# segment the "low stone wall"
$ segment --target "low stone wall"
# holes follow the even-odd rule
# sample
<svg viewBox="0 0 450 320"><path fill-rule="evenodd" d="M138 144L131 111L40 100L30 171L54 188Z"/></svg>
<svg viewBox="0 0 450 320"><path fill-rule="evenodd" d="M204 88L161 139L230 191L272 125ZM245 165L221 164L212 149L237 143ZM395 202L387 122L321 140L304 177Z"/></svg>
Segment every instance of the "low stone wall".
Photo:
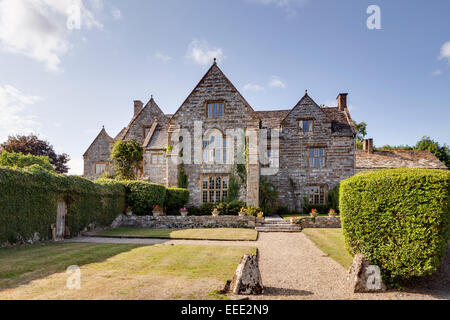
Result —
<svg viewBox="0 0 450 320"><path fill-rule="evenodd" d="M301 218L301 222L300 224L302 228L340 228L341 224L340 217L320 217L320 216L315 218L315 222L314 223L312 217L303 217Z"/></svg>
<svg viewBox="0 0 450 320"><path fill-rule="evenodd" d="M150 228L254 228L256 224L256 218L252 216L189 216L185 217L181 216L137 216L133 215L129 216L125 215L119 215L110 227L114 228L122 226L123 227Z"/></svg>

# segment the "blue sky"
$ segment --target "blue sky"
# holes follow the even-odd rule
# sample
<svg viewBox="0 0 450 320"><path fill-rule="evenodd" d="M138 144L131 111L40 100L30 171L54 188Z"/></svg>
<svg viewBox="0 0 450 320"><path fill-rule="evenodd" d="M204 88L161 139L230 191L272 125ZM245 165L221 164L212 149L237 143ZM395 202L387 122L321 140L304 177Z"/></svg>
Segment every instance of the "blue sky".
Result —
<svg viewBox="0 0 450 320"><path fill-rule="evenodd" d="M7 134L35 132L52 143L58 152L67 152L71 158L72 173L82 174L82 155L103 125L112 137L128 123L132 115L134 98L147 102L151 94L166 113L174 113L209 67L215 55L219 65L255 110L291 109L303 95L305 88L318 104L334 105L338 92L348 92L351 116L357 121L365 121L376 145L413 144L426 134L442 143L450 144L450 34L450 1L322 0L244 0L222 1L203 0L125 1L101 0L0 0L0 141L5 141ZM368 5L379 5L381 12L381 29L369 30L366 25ZM73 20L73 6L79 9L81 20ZM67 19L81 23L70 30L67 25Z"/></svg>

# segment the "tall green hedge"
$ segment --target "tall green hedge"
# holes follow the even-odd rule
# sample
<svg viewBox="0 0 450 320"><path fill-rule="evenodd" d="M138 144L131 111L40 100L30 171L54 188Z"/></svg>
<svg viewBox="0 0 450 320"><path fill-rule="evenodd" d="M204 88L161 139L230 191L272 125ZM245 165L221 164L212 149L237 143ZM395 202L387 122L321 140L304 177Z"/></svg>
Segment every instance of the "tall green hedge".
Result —
<svg viewBox="0 0 450 320"><path fill-rule="evenodd" d="M389 283L394 283L414 277L428 275L434 272L440 264L448 247L448 236L450 205L449 193L450 189L450 172L445 170L415 169L387 169L362 173L341 182L340 193L340 202L341 218L346 245L351 253L361 252L375 264L379 266L385 279Z"/></svg>
<svg viewBox="0 0 450 320"><path fill-rule="evenodd" d="M30 154L25 155L21 153L11 153L6 151L0 152L0 166L16 168L24 168L29 167L33 165L39 165L44 169L51 172L56 172L51 164L49 157L45 156L37 156Z"/></svg>
<svg viewBox="0 0 450 320"><path fill-rule="evenodd" d="M175 215L180 214L179 209L183 207L188 203L189 199L189 192L187 189L181 188L171 187L166 189L166 198L165 203L166 213L170 215Z"/></svg>
<svg viewBox="0 0 450 320"><path fill-rule="evenodd" d="M125 188L117 182L103 182L95 183L81 177L60 175L48 172L35 165L28 170L0 167L0 243L14 242L20 237L26 240L33 238L34 232L38 233L41 239L51 239L51 232L50 227L52 223L56 223L57 209L57 203L60 198L66 200L68 207L66 222L72 234L76 234L82 230L89 224L94 222L98 225L103 226L111 224L115 217L124 211L125 205Z"/></svg>
<svg viewBox="0 0 450 320"><path fill-rule="evenodd" d="M124 185L126 189L126 199L127 205L131 207L134 214L139 215L148 215L152 214L153 206L158 205L163 209L166 197L166 190L165 186L160 185L143 181L130 180L128 181L124 180L119 182Z"/></svg>

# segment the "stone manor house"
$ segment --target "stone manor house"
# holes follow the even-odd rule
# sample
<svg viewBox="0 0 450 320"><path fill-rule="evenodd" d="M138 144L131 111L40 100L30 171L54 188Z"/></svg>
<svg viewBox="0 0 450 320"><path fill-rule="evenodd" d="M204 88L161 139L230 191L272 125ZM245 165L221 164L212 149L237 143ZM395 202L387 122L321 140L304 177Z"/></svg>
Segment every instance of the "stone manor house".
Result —
<svg viewBox="0 0 450 320"><path fill-rule="evenodd" d="M246 166L246 185L241 187L240 198L249 205L259 205L259 182L262 177L275 185L279 193L279 203L299 209L305 196L312 204L326 203L327 192L342 180L352 176L358 171L379 168L410 167L437 168L444 169L444 165L428 151L373 151L373 143L371 139L364 141L364 150L356 151L355 144L356 131L347 106L347 93L337 95L337 107L320 107L307 93L289 110L255 111L217 65L215 61L197 85L173 115L165 114L152 97L145 105L139 100L134 101L134 111L131 121L113 139L103 128L84 154L84 176L94 178L113 170L110 154L111 147L116 140L135 140L142 144L144 151L144 160L138 174L139 179L169 186L177 186L181 164L187 176L190 195L189 205L200 205L204 202L219 202L227 195L229 174L235 170L238 159Z"/></svg>

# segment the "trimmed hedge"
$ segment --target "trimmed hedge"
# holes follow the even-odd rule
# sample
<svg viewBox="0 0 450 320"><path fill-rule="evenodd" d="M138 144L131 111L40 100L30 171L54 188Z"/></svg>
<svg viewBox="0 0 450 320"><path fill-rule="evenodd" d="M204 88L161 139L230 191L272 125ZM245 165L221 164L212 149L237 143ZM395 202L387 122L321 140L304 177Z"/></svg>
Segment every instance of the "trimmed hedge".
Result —
<svg viewBox="0 0 450 320"><path fill-rule="evenodd" d="M38 165L44 169L51 172L56 172L51 164L49 157L45 156L37 156L30 154L25 155L21 153L11 153L6 151L0 152L0 166L16 168L24 168L29 167L33 165Z"/></svg>
<svg viewBox="0 0 450 320"><path fill-rule="evenodd" d="M64 199L68 205L68 209L66 217L66 223L70 230L71 234L77 234L91 223L101 226L108 226L125 208L125 188L116 182L95 183L81 177L60 175L49 172L34 164L29 170L0 167L0 244L8 242L13 243L22 238L26 240L31 239L36 231L42 240L51 239L51 224L56 222L58 200Z"/></svg>
<svg viewBox="0 0 450 320"><path fill-rule="evenodd" d="M341 182L340 193L340 205L342 225L347 248L353 254L360 251L374 264L378 265L386 282L392 284L414 277L432 274L440 264L448 247L448 236L450 205L449 193L450 189L450 172L443 170L419 169L388 169L362 173Z"/></svg>
<svg viewBox="0 0 450 320"><path fill-rule="evenodd" d="M157 204L163 209L166 197L166 187L161 185L156 184L143 181L130 180L128 181L124 180L119 182L124 185L126 189L126 198L127 206L131 207L134 214L139 215L151 215L153 210L153 206Z"/></svg>
<svg viewBox="0 0 450 320"><path fill-rule="evenodd" d="M172 187L166 189L166 196L165 203L166 213L170 215L180 215L179 210L179 209L183 207L188 203L189 199L189 192L187 189Z"/></svg>

